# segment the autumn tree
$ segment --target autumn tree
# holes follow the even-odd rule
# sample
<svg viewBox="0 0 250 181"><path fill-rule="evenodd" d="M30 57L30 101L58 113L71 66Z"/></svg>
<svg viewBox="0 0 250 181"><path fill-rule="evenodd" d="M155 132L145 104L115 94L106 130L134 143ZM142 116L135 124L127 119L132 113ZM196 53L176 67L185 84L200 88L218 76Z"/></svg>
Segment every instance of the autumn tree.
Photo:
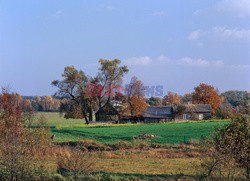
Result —
<svg viewBox="0 0 250 181"><path fill-rule="evenodd" d="M11 127L16 125L16 126L22 123L22 107L21 100L18 94L10 93L8 93L8 91L4 89L2 89L2 93L0 95L0 119L2 124L6 127Z"/></svg>
<svg viewBox="0 0 250 181"><path fill-rule="evenodd" d="M43 148L44 145L40 144L42 139L40 130L36 129L33 130L25 128L23 119L22 118L22 100L19 95L20 94L10 93L4 89L0 95L0 158L0 180L37 180L34 178L34 174L38 166L39 166L37 158L35 155L38 150L38 147Z"/></svg>
<svg viewBox="0 0 250 181"><path fill-rule="evenodd" d="M164 106L165 105L172 106L174 104L180 104L180 98L177 93L171 92L169 91L167 95L164 96L163 101Z"/></svg>
<svg viewBox="0 0 250 181"><path fill-rule="evenodd" d="M126 93L127 99L125 105L125 106L130 113L131 120L138 120L139 118L146 109L148 105L145 100L145 90L143 86L143 84L138 78L134 76L134 78L133 76L129 85L128 84L125 91Z"/></svg>
<svg viewBox="0 0 250 181"><path fill-rule="evenodd" d="M105 59L100 59L99 62L101 66L99 69L100 72L98 74L96 78L96 83L98 90L97 96L100 109L102 102L105 97L107 97L107 101L110 101L113 96L114 98L114 93L115 93L113 89L119 89L122 83L122 78L123 78L125 74L127 74L129 70L127 66L119 66L121 63L122 62L118 59L111 60Z"/></svg>
<svg viewBox="0 0 250 181"><path fill-rule="evenodd" d="M31 103L30 100L23 100L22 103L22 119L26 125L30 128L31 128L31 126L34 120L34 115L35 113Z"/></svg>
<svg viewBox="0 0 250 181"><path fill-rule="evenodd" d="M42 98L41 103L44 111L47 111L52 110L53 102L53 100L51 96L45 96L43 97Z"/></svg>
<svg viewBox="0 0 250 181"><path fill-rule="evenodd" d="M183 104L187 104L192 103L192 99L193 93L187 93L182 97L180 102Z"/></svg>
<svg viewBox="0 0 250 181"><path fill-rule="evenodd" d="M52 82L52 85L58 88L58 90L55 94L54 96L60 98L67 98L69 99L68 104L69 109L67 110L66 111L65 117L68 118L84 118L87 125L92 119L92 112L90 104L90 101L91 97L87 96L87 85L89 82L89 77L86 76L84 72L80 70L80 71L76 70L74 66L68 66L64 68L64 73L62 74L63 80L59 81L60 80L56 80Z"/></svg>
<svg viewBox="0 0 250 181"><path fill-rule="evenodd" d="M193 103L196 104L210 104L213 110L213 113L215 113L215 108L216 110L219 106L220 102L219 93L218 95L218 90L216 90L213 86L202 83L200 85L194 88L195 90L195 91L192 97L193 99Z"/></svg>

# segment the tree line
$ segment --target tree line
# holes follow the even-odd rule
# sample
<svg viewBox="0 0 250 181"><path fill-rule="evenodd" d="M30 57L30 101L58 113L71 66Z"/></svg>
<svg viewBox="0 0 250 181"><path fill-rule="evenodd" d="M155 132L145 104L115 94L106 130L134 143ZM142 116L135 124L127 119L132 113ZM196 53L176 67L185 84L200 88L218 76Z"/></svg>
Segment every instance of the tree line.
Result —
<svg viewBox="0 0 250 181"><path fill-rule="evenodd" d="M220 94L218 90L213 87L214 86L204 84L200 84L200 86L194 88L195 92L187 93L183 96L173 92L169 91L163 98L159 97L156 97L146 98L146 102L151 106L170 106L176 104L193 104L191 103L197 104L202 103L209 104L211 105L213 109L215 114L217 113L218 116L222 116L222 112L232 112L246 114L250 114L250 93L246 91L231 90ZM210 99L204 97L205 94L209 95Z"/></svg>
<svg viewBox="0 0 250 181"><path fill-rule="evenodd" d="M120 116L126 116L136 120L140 117L143 111L145 111L147 106L168 106L188 104L210 104L213 110L213 114L217 116L217 118L227 118L231 112L238 113L249 114L250 109L249 92L245 91L236 91L232 90L220 94L218 89L210 85L203 83L196 87L194 87L194 92L187 93L183 96L169 91L163 98L157 97L145 98L145 91L142 81L136 77L132 77L129 85L122 90L123 77L129 72L128 66L122 65L119 59L110 60L106 59L99 59L99 68L97 74L92 77L88 75L81 70L77 70L74 66L68 66L64 68L61 80L54 80L51 84L57 88L57 92L52 96L18 96L24 100L26 106L27 112L38 111L44 111L53 112L58 111L65 112L65 118L84 118L87 124L92 121L94 112L100 108L106 103L116 103L116 108L118 109Z"/></svg>
<svg viewBox="0 0 250 181"><path fill-rule="evenodd" d="M60 109L61 103L65 100L62 100L56 99L50 96L21 96L22 99L25 100L28 105L32 106L32 107L34 111L47 112L58 112Z"/></svg>

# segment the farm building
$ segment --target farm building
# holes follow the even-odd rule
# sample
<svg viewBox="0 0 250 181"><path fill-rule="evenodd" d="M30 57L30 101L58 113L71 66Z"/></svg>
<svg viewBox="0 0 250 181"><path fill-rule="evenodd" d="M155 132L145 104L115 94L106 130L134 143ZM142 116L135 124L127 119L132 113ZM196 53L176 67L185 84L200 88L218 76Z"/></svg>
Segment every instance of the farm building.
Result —
<svg viewBox="0 0 250 181"><path fill-rule="evenodd" d="M175 117L175 121L190 120L199 120L208 119L212 117L212 109L211 105L206 104L202 105L188 104L189 105L185 105L186 107L186 111L185 109L184 113L176 115Z"/></svg>
<svg viewBox="0 0 250 181"><path fill-rule="evenodd" d="M117 110L108 102L102 106L95 114L96 121L99 122L118 122L119 120L119 115Z"/></svg>
<svg viewBox="0 0 250 181"><path fill-rule="evenodd" d="M173 106L151 106L147 107L146 111L142 113L142 115L137 121L143 122L146 123L154 123L165 122L174 121L195 120L199 120L208 119L212 117L212 109L211 105L201 105L189 104L184 106L187 108L182 112L184 113L176 114L175 113L175 109L177 109ZM128 122L130 121L135 122L135 120L131 120L131 116L124 116L120 119L119 115L119 111L110 103L105 103L95 114L97 123L98 122L109 122L116 123L118 122L123 123Z"/></svg>
<svg viewBox="0 0 250 181"><path fill-rule="evenodd" d="M143 122L147 123L162 122L172 121L174 118L173 112L173 108L170 106L160 106L154 107L152 106L148 107L147 108L146 110L142 115Z"/></svg>

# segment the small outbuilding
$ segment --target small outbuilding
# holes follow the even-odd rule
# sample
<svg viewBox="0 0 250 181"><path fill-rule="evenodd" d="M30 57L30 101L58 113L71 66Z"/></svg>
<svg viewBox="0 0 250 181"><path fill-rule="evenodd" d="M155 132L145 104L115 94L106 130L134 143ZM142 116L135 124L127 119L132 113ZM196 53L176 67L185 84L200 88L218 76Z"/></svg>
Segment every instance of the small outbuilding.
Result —
<svg viewBox="0 0 250 181"><path fill-rule="evenodd" d="M182 113L177 115L175 115L175 121L192 120L197 120L210 119L212 116L212 109L211 105L207 104L189 104L188 105L184 105L186 106L186 110Z"/></svg>
<svg viewBox="0 0 250 181"><path fill-rule="evenodd" d="M96 122L101 122L105 123L109 122L111 123L115 123L119 121L119 115L117 110L108 102L102 106L95 114Z"/></svg>

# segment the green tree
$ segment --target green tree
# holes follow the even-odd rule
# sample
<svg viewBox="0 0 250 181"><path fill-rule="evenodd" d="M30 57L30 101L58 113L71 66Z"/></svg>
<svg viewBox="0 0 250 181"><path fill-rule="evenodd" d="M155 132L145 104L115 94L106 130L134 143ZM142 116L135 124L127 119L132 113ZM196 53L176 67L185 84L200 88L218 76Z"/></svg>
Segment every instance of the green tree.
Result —
<svg viewBox="0 0 250 181"><path fill-rule="evenodd" d="M162 106L162 100L163 102L162 98L158 97L152 97L146 100L149 105L152 106Z"/></svg>

